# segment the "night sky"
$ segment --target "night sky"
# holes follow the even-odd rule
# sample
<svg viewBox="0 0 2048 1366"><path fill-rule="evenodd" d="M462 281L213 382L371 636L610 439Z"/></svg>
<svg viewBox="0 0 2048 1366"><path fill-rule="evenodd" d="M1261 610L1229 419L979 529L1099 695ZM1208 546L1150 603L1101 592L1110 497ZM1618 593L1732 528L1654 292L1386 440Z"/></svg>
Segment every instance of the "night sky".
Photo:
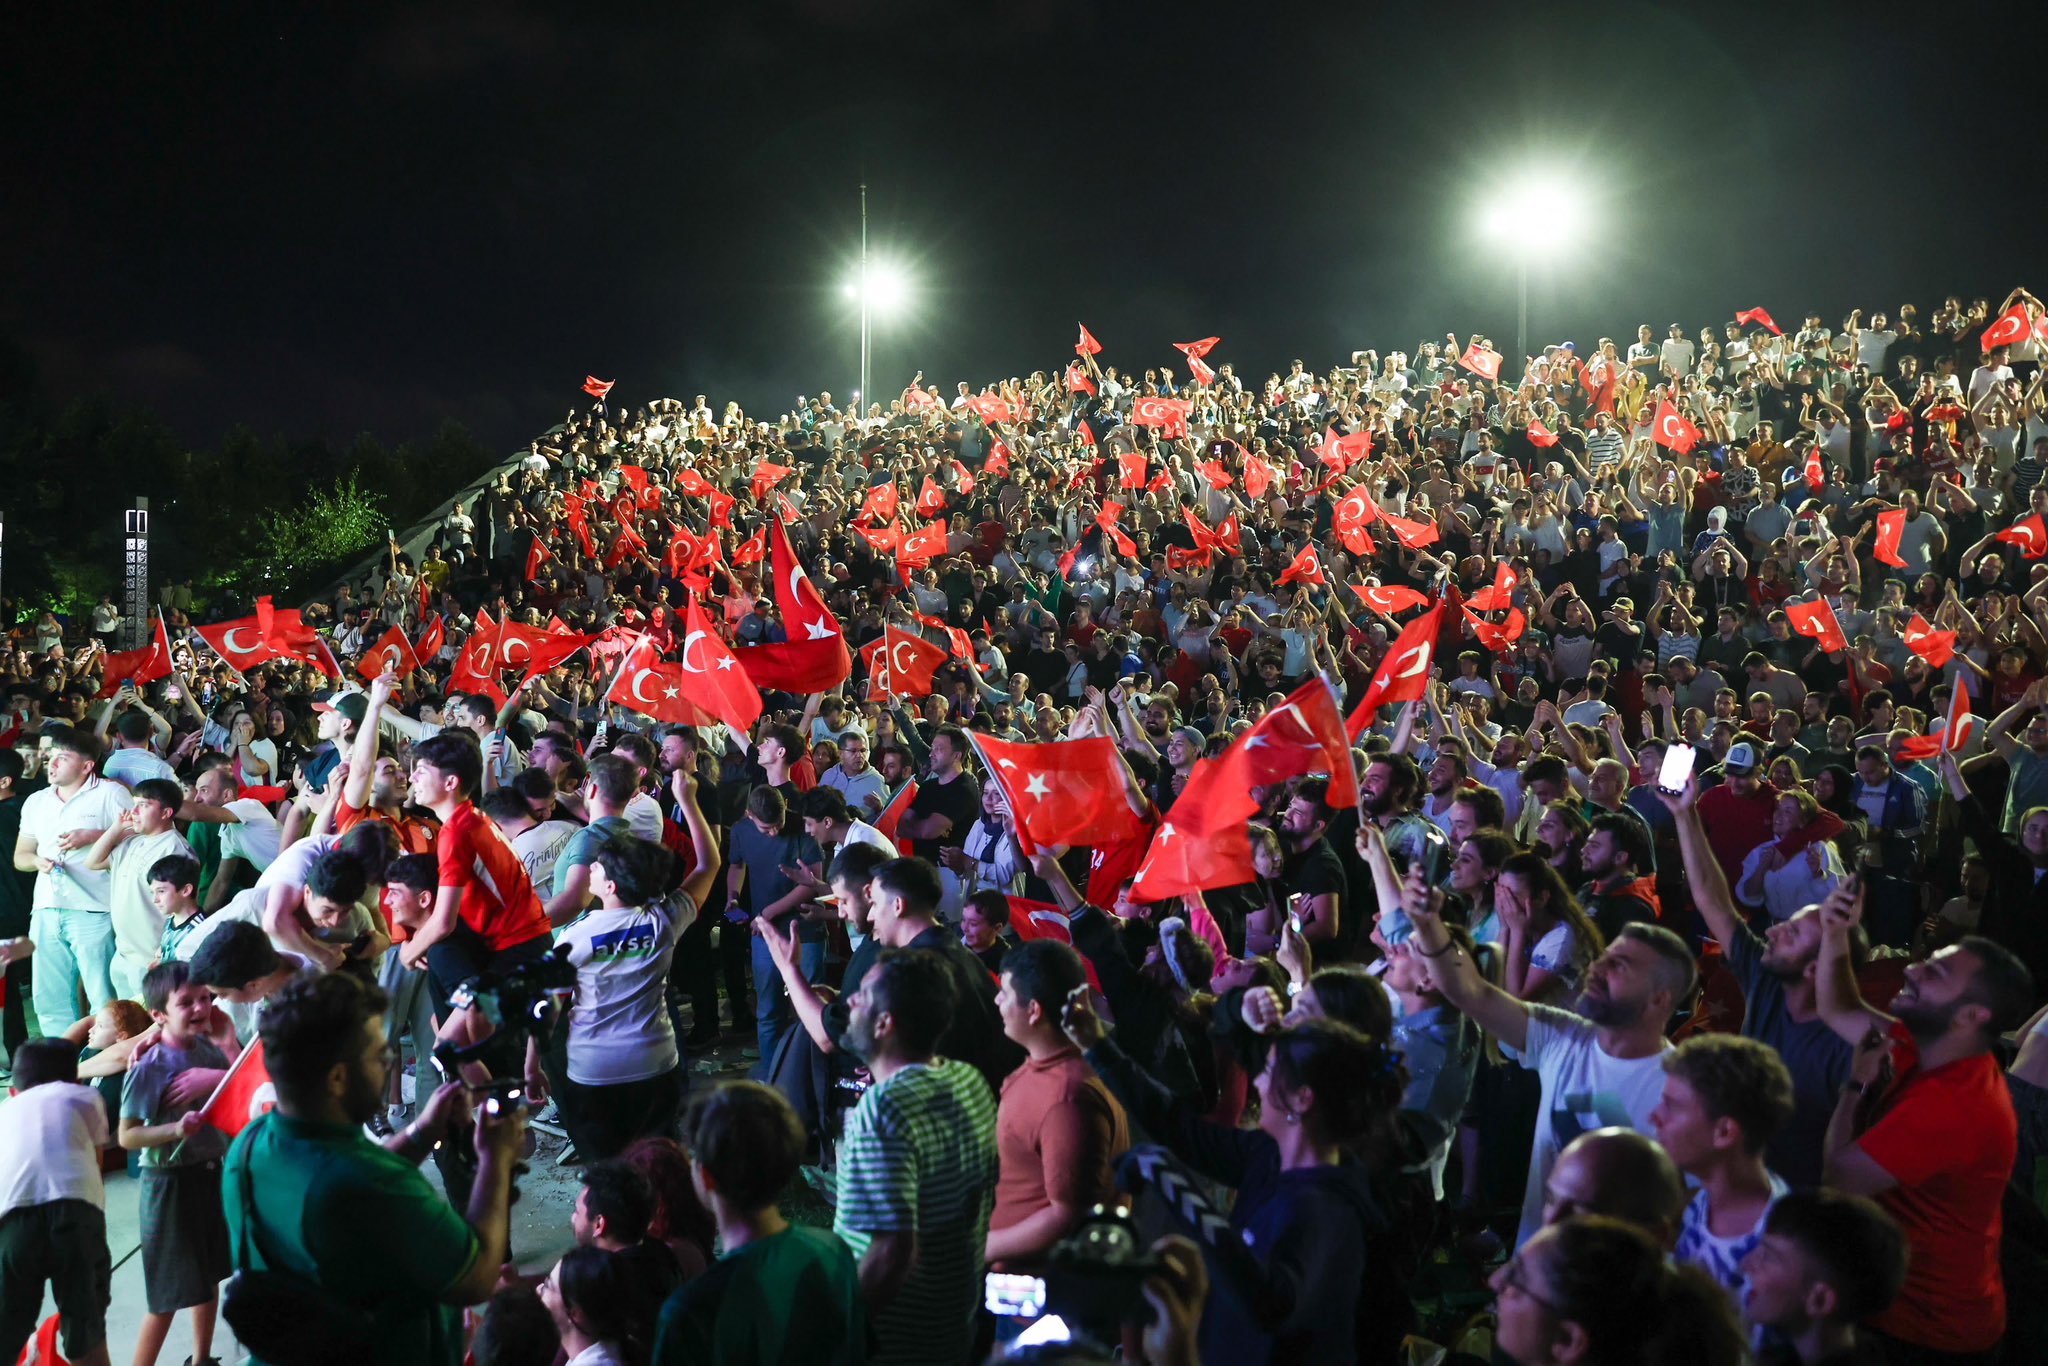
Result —
<svg viewBox="0 0 2048 1366"><path fill-rule="evenodd" d="M522 443L578 403L585 373L618 380L615 400L706 392L772 418L797 395L854 388L858 329L840 288L855 257L863 171L876 253L902 261L918 282L913 314L877 328L874 389L895 394L913 371L981 382L1060 363L1082 318L1121 366L1180 362L1168 343L1212 334L1247 376L1477 330L1514 344L1514 259L1476 230L1488 193L1525 165L1549 167L1582 193L1586 229L1543 247L1531 277L1531 344L1682 322L1689 333L1757 304L1790 326L1808 306L1826 316L2048 284L2036 6L1933 6L1938 18L1877 19L1894 5L1156 5L1130 0L812 0L718 6L137 6L119 23L97 6L15 7L0 52L0 336L30 352L54 398L102 391L157 407L193 443L212 444L234 422L292 436L409 438L454 418L500 448Z"/></svg>

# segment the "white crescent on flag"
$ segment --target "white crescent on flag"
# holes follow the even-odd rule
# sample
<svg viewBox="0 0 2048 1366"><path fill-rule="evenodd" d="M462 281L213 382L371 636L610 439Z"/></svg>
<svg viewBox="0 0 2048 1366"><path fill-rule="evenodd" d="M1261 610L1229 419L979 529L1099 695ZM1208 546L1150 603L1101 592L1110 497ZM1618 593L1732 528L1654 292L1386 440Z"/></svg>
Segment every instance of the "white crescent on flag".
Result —
<svg viewBox="0 0 2048 1366"><path fill-rule="evenodd" d="M1413 646L1395 659L1397 667L1392 670L1389 678L1396 679L1412 677L1422 673L1428 668L1432 651L1428 643ZM1404 662L1409 660L1413 661L1412 665Z"/></svg>
<svg viewBox="0 0 2048 1366"><path fill-rule="evenodd" d="M641 689L642 680L655 671L642 667L634 672L629 689L633 699L644 702L652 702L658 700L648 697Z"/></svg>
<svg viewBox="0 0 2048 1366"><path fill-rule="evenodd" d="M687 633L679 656L682 667L686 672L705 673L701 665L692 665L690 657L691 647L707 633L700 630L692 630Z"/></svg>
<svg viewBox="0 0 2048 1366"><path fill-rule="evenodd" d="M257 644L243 645L237 644L235 639L238 634L248 633L251 628L237 627L225 631L222 636L222 642L225 652L232 654L246 654L255 652L260 646L260 635Z"/></svg>

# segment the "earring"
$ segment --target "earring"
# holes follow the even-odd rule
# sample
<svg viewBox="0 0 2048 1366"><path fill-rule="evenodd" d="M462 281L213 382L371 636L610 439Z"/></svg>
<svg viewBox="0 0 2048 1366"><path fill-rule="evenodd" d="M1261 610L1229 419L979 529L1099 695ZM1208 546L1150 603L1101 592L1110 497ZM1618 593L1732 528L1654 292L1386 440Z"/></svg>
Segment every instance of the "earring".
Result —
<svg viewBox="0 0 2048 1366"><path fill-rule="evenodd" d="M1298 1124L1300 1121L1299 1113L1289 1110L1283 1112L1285 1120L1289 1125Z"/></svg>

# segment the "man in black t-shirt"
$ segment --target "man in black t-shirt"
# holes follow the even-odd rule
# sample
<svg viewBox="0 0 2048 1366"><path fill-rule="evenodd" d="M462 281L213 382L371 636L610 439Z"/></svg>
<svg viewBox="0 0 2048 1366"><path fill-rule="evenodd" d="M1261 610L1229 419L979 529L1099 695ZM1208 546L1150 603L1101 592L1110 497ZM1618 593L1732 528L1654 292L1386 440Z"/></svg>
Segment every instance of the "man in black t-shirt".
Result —
<svg viewBox="0 0 2048 1366"><path fill-rule="evenodd" d="M1292 913L1300 917L1304 937L1314 943L1319 957L1332 956L1350 936L1339 921L1340 906L1347 900L1348 880L1342 863L1326 836L1334 813L1327 803L1327 781L1311 778L1300 783L1282 814L1280 835L1286 854L1284 876Z"/></svg>
<svg viewBox="0 0 2048 1366"><path fill-rule="evenodd" d="M938 866L942 849L960 848L982 805L978 781L963 769L970 745L965 734L956 727L942 726L935 732L930 745L929 776L919 783L918 793L898 825L898 835L910 841L913 854Z"/></svg>

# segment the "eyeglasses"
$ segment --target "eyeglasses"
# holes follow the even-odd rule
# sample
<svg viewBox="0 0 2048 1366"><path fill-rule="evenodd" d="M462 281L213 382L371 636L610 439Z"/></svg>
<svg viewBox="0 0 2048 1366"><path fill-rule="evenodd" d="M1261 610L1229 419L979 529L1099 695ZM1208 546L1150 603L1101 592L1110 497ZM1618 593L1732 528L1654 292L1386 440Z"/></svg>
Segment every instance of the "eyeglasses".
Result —
<svg viewBox="0 0 2048 1366"><path fill-rule="evenodd" d="M1555 1314L1563 1315L1561 1308L1552 1300L1533 1289L1528 1282L1525 1264L1517 1254L1505 1264L1502 1273L1502 1284L1533 1301Z"/></svg>

